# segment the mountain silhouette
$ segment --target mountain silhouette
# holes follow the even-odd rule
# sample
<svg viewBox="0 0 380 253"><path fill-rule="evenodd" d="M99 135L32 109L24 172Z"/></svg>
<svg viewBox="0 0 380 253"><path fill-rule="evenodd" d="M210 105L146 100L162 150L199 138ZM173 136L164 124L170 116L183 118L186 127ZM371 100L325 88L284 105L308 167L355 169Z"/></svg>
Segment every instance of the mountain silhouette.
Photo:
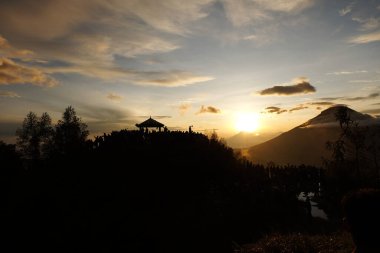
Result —
<svg viewBox="0 0 380 253"><path fill-rule="evenodd" d="M323 158L331 158L331 151L326 148L326 143L329 141L333 141L337 140L341 132L339 125L335 115L338 110L344 106L334 106L322 111L319 115L300 125L270 140L252 147L248 149L248 159L255 163L265 164L272 162L282 165L289 164L299 165L301 164L319 166L323 166ZM370 125L377 122L374 118L369 115L360 113L347 107L347 109L351 119L358 122L361 126Z"/></svg>
<svg viewBox="0 0 380 253"><path fill-rule="evenodd" d="M246 148L262 143L271 139L278 135L276 134L268 134L254 133L241 131L241 132L226 139L227 144L231 147L237 149L242 148Z"/></svg>

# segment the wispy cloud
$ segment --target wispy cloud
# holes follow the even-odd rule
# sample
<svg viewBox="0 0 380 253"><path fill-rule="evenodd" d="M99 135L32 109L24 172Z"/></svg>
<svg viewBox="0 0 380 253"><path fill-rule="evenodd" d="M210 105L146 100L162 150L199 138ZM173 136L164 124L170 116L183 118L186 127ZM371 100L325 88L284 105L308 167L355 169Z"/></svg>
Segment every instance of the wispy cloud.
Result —
<svg viewBox="0 0 380 253"><path fill-rule="evenodd" d="M373 99L379 97L380 95L379 93L372 93L366 96L352 97L329 97L319 98L320 100L327 101L334 101L338 100L349 101L360 101Z"/></svg>
<svg viewBox="0 0 380 253"><path fill-rule="evenodd" d="M265 113L273 113L280 114L288 111L286 109L278 108L280 107L270 106L270 107L266 107L265 109Z"/></svg>
<svg viewBox="0 0 380 253"><path fill-rule="evenodd" d="M308 105L323 106L331 106L335 104L336 103L324 101L319 101L321 102L312 102L308 103Z"/></svg>
<svg viewBox="0 0 380 253"><path fill-rule="evenodd" d="M349 43L358 44L364 44L373 42L380 41L380 32L378 31L376 31L376 32L359 35L352 37L348 40Z"/></svg>
<svg viewBox="0 0 380 253"><path fill-rule="evenodd" d="M348 82L353 83L375 83L380 82L380 78L379 80L351 80Z"/></svg>
<svg viewBox="0 0 380 253"><path fill-rule="evenodd" d="M14 92L10 91L0 91L0 97L16 98L20 98L21 96Z"/></svg>
<svg viewBox="0 0 380 253"><path fill-rule="evenodd" d="M144 24L144 26L171 33L180 34L188 32L188 25L192 22L207 16L207 13L203 11L203 8L210 4L213 0L198 0L183 2L180 3L172 0L152 1L113 1L91 0L76 1L74 0L53 0L45 4L33 3L25 4L26 1L22 1L12 4L2 4L0 13L2 17L0 21L5 22L14 30L14 33L23 33L24 35L42 37L46 39L52 39L61 37L70 33L74 30L80 28L80 25L90 24L98 26L102 28L111 24L114 26L121 26L126 23Z"/></svg>
<svg viewBox="0 0 380 253"><path fill-rule="evenodd" d="M189 103L183 103L179 105L178 108L180 115L182 116L191 108L191 104Z"/></svg>
<svg viewBox="0 0 380 253"><path fill-rule="evenodd" d="M223 5L226 12L226 16L234 26L242 26L251 24L258 21L269 20L275 17L276 13L283 13L291 15L296 14L312 6L316 2L312 0L296 0L292 1L274 0L270 1L262 0L227 0L223 1Z"/></svg>
<svg viewBox="0 0 380 253"><path fill-rule="evenodd" d="M21 49L21 50L14 47L2 36L0 34L0 56L2 56L6 58L16 58L25 61L31 61L31 57L35 56L34 55L34 52L30 51L31 50Z"/></svg>
<svg viewBox="0 0 380 253"><path fill-rule="evenodd" d="M293 108L289 109L289 113L290 112L301 110L308 109L308 106L303 105L299 105Z"/></svg>
<svg viewBox="0 0 380 253"><path fill-rule="evenodd" d="M345 98L343 97L323 97L318 99L321 99L319 100L326 101L334 101L339 100Z"/></svg>
<svg viewBox="0 0 380 253"><path fill-rule="evenodd" d="M348 14L352 11L354 4L355 3L350 3L350 4L343 8L344 9L339 10L339 14L340 16L344 16Z"/></svg>
<svg viewBox="0 0 380 253"><path fill-rule="evenodd" d="M213 80L215 77L207 76L196 75L189 72L181 71L173 70L175 71L159 72L143 72L139 73L138 79L134 83L145 85L159 86L168 87L173 87L184 86L197 83Z"/></svg>
<svg viewBox="0 0 380 253"><path fill-rule="evenodd" d="M109 93L107 96L108 99L116 102L121 102L119 101L123 100L124 97L120 95L113 93Z"/></svg>
<svg viewBox="0 0 380 253"><path fill-rule="evenodd" d="M52 87L59 83L54 79L47 75L39 69L25 66L17 63L10 59L4 58L0 58L0 85L24 84L30 84L38 86Z"/></svg>
<svg viewBox="0 0 380 253"><path fill-rule="evenodd" d="M209 81L215 79L215 77L199 75L186 71L179 70L157 71L141 71L133 69L127 69L119 67L113 67L97 65L99 66L92 65L90 66L83 66L79 67L75 66L53 67L46 67L42 69L47 73L77 73L83 75L100 78L105 80L112 79L128 80L128 81L137 85L172 87L185 86L197 83Z"/></svg>
<svg viewBox="0 0 380 253"><path fill-rule="evenodd" d="M277 85L270 88L265 89L259 92L260 95L294 95L299 94L312 93L316 92L316 91L315 87L310 84L307 78L301 77L299 77L292 81L296 84L290 85Z"/></svg>
<svg viewBox="0 0 380 253"><path fill-rule="evenodd" d="M207 113L211 113L216 114L221 112L221 110L213 106L206 106L202 105L200 109L197 113L198 114Z"/></svg>
<svg viewBox="0 0 380 253"><path fill-rule="evenodd" d="M368 71L366 70L357 70L353 71L339 71L328 73L326 74L329 75L348 75L357 74L368 73Z"/></svg>
<svg viewBox="0 0 380 253"><path fill-rule="evenodd" d="M131 119L132 113L128 110L123 108L105 107L100 106L96 105L86 104L80 104L77 106L78 110L78 115L85 118L87 120L91 122L101 122L118 123L122 123L127 121Z"/></svg>
<svg viewBox="0 0 380 253"><path fill-rule="evenodd" d="M170 52L181 47L180 39L192 33L192 27L193 23L208 16L206 9L214 0L199 0L180 2L171 0L153 1L117 1L87 0L80 1L70 0L53 0L43 4L21 0L11 4L0 2L0 30L19 47L27 47L43 60L48 62L58 60L64 62L66 66L70 66L70 70L80 74L84 74L102 78L109 75L120 74L114 70L121 67L116 60L117 56L131 58L143 55L151 55ZM172 85L183 85L200 81L188 77L188 81L180 82L173 82ZM8 47L7 41L0 36L0 48Z"/></svg>
<svg viewBox="0 0 380 253"><path fill-rule="evenodd" d="M351 101L356 101L367 100L376 98L380 96L380 94L378 93L374 93L370 94L368 96L354 97L349 98L345 98L342 100Z"/></svg>
<svg viewBox="0 0 380 253"><path fill-rule="evenodd" d="M380 27L380 18L375 18L373 17L367 18L353 17L352 20L357 22L360 23L361 27L360 28L361 31L369 31L374 30Z"/></svg>
<svg viewBox="0 0 380 253"><path fill-rule="evenodd" d="M380 108L375 108L377 109L370 109L362 111L362 113L373 114L380 114Z"/></svg>
<svg viewBox="0 0 380 253"><path fill-rule="evenodd" d="M281 114L286 112L291 113L295 111L298 111L308 109L311 107L309 106L316 106L317 111L318 110L335 105L336 104L332 102L318 101L316 102L309 102L304 104L300 104L293 107L289 109L283 108L282 108L275 106L266 107L264 112L262 113L270 113Z"/></svg>

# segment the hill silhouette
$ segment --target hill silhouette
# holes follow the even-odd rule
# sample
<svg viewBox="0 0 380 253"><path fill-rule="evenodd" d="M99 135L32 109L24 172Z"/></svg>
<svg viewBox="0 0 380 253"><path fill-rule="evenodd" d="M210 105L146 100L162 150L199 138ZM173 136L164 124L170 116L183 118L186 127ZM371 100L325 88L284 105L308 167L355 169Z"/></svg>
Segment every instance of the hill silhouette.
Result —
<svg viewBox="0 0 380 253"><path fill-rule="evenodd" d="M75 152L64 152L54 148L46 158L20 158L12 145L0 144L2 154L12 153L9 160L3 160L5 168L16 165L12 170L3 170L2 184L5 204L1 210L3 229L8 235L3 239L16 249L24 247L31 249L66 251L74 249L87 250L125 250L131 252L231 252L233 244L247 243L269 231L297 231L308 228L304 226L307 215L297 197L300 192L317 191L317 169L308 167L271 168L270 178L265 168L237 158L232 150L219 141L215 134L210 138L202 134L183 132L163 132L149 133L123 130L98 137L94 140L78 146ZM24 242L18 245L14 240Z"/></svg>
<svg viewBox="0 0 380 253"><path fill-rule="evenodd" d="M270 140L252 147L248 151L248 159L255 163L265 164L272 162L279 164L292 164L297 165L304 164L316 166L323 166L323 159L330 159L332 155L332 151L326 148L327 141L334 141L338 139L341 133L339 122L336 118L337 111L345 106L334 106L322 111L319 115L304 123ZM362 126L370 126L379 122L368 115L357 112L347 107L351 120L358 122Z"/></svg>

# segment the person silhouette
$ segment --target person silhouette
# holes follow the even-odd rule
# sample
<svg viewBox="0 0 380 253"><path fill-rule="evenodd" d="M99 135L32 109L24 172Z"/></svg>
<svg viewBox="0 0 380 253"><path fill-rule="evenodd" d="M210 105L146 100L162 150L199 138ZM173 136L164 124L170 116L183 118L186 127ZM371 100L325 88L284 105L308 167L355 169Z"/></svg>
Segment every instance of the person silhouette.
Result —
<svg viewBox="0 0 380 253"><path fill-rule="evenodd" d="M342 204L344 215L344 222L346 226L351 234L356 247L352 253L365 253L380 252L380 190L376 189L361 189L347 194L342 200Z"/></svg>

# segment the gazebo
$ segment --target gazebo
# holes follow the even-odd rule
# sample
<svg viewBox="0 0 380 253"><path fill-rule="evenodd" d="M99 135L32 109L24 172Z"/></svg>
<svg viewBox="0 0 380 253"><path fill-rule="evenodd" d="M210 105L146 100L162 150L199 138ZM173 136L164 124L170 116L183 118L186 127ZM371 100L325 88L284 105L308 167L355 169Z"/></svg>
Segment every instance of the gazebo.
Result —
<svg viewBox="0 0 380 253"><path fill-rule="evenodd" d="M161 132L161 128L165 125L155 120L150 117L146 120L141 123L135 125L141 130L139 131L143 131L145 127L145 131L148 132L148 128L158 128L159 132Z"/></svg>

